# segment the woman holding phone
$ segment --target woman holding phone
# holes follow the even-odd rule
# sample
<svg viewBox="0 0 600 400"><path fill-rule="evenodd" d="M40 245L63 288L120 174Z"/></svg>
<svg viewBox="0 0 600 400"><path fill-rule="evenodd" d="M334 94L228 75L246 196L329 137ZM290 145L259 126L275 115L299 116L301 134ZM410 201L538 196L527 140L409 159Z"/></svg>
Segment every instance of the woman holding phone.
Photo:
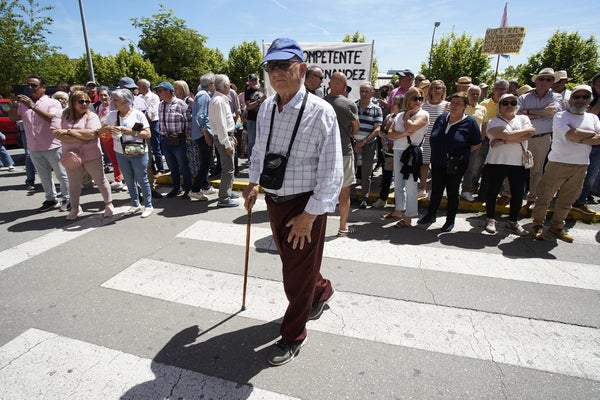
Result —
<svg viewBox="0 0 600 400"><path fill-rule="evenodd" d="M153 211L150 183L147 175L148 157L148 149L145 143L145 139L149 139L151 135L148 121L143 112L133 109L133 95L129 89L118 89L112 92L112 101L116 109L108 114L104 125L100 130L101 136L111 135L114 142L114 149L132 201L132 205L124 214L131 215L142 211L139 199L138 184L141 188L145 207L142 212L141 217L146 218L152 215Z"/></svg>

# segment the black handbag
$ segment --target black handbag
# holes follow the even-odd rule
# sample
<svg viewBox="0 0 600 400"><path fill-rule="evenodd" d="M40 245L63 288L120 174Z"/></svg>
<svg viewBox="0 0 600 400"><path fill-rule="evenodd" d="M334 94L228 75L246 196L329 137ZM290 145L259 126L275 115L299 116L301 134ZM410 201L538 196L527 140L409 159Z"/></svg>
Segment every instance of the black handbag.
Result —
<svg viewBox="0 0 600 400"><path fill-rule="evenodd" d="M285 171L292 147L308 97L310 94L306 91L297 119L286 155L282 155L273 153L269 153L270 142L272 134L275 112L277 105L274 103L271 117L270 128L266 149L262 173L260 176L259 183L263 188L277 190L281 188L283 184L285 176Z"/></svg>

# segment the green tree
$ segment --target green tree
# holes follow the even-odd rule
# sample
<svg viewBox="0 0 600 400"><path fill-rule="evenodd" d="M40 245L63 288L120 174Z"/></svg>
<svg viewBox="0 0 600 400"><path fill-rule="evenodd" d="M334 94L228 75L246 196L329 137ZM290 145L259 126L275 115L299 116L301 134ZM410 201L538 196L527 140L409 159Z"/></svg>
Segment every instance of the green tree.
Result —
<svg viewBox="0 0 600 400"><path fill-rule="evenodd" d="M238 92L243 91L245 82L249 73L256 73L259 77L263 75L259 73L261 69L260 64L262 60L262 53L258 44L255 40L251 42L244 41L241 45L232 47L228 55L228 64L227 73L230 79L238 88Z"/></svg>
<svg viewBox="0 0 600 400"><path fill-rule="evenodd" d="M346 34L342 40L342 42L349 43L365 43L367 38L358 31L351 35ZM373 51L372 69L371 74L371 83L374 84L376 83L378 75L378 62L375 56Z"/></svg>
<svg viewBox="0 0 600 400"><path fill-rule="evenodd" d="M49 32L48 27L53 24L53 19L46 14L52 10L53 6L41 6L34 0L0 0L0 58L3 63L0 73L0 93L8 95L13 83L24 82L27 75L38 72L40 61L44 56L52 53L55 49L48 44L46 36Z"/></svg>
<svg viewBox="0 0 600 400"><path fill-rule="evenodd" d="M36 69L36 73L43 77L49 86L50 86L62 81L67 82L73 82L76 68L75 62L69 58L66 54L55 52L49 54L42 57L39 63L39 67Z"/></svg>
<svg viewBox="0 0 600 400"><path fill-rule="evenodd" d="M453 32L439 39L439 42L434 44L431 53L431 69L424 61L421 65L421 71L431 81L438 79L443 80L448 89L448 93L453 93L456 89L455 83L460 76L470 76L473 82L477 84L490 78L485 72L490 69L490 57L482 53L483 39L479 38L473 40L471 36L465 33L459 36Z"/></svg>
<svg viewBox="0 0 600 400"><path fill-rule="evenodd" d="M189 83L197 82L200 76L219 64L218 54L204 47L207 38L196 31L187 27L185 21L179 18L175 17L172 9L166 10L163 4L160 4L159 12L151 17L135 18L131 19L133 26L142 30L141 38L138 45L145 55L152 63L157 73L175 80L182 79Z"/></svg>
<svg viewBox="0 0 600 400"><path fill-rule="evenodd" d="M130 46L129 50L124 47L114 56L110 55L104 56L91 51L94 67L96 80L100 85L116 86L121 77L128 76L136 80L142 78L148 79L151 83L157 83L161 80L166 80L166 77L160 77L156 72L153 65L148 59L144 59L139 52L134 51ZM83 55L75 61L75 71L71 82L78 83L84 83L88 80L87 55Z"/></svg>
<svg viewBox="0 0 600 400"><path fill-rule="evenodd" d="M531 84L531 78L543 68L550 67L556 70L567 70L569 77L573 77L573 84L589 83L591 79L600 69L600 63L598 47L598 43L596 39L593 35L586 39L582 38L577 32L572 33L556 31L549 39L545 48L529 57L527 62L519 72L519 81L524 83Z"/></svg>

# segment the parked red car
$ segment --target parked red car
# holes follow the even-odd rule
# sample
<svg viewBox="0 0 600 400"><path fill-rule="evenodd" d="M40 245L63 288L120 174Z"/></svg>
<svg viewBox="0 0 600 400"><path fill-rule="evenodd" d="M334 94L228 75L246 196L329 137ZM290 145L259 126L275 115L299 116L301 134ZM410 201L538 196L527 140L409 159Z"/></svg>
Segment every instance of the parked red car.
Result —
<svg viewBox="0 0 600 400"><path fill-rule="evenodd" d="M17 139L18 129L15 123L9 119L8 114L12 106L10 99L0 99L0 132L4 133L6 137L4 144L7 147L12 147L17 146Z"/></svg>

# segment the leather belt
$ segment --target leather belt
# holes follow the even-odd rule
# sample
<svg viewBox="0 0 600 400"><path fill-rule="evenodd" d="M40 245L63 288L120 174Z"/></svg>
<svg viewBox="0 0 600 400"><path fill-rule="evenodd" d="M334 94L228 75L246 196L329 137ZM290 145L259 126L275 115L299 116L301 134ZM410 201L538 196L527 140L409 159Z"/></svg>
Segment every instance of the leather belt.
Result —
<svg viewBox="0 0 600 400"><path fill-rule="evenodd" d="M536 138L541 137L548 135L549 135L553 132L547 132L545 133L544 133L532 136L532 138Z"/></svg>
<svg viewBox="0 0 600 400"><path fill-rule="evenodd" d="M311 195L314 193L311 191L307 192L306 192L289 195L281 196L272 193L266 192L265 193L266 197L267 197L277 204L286 202L300 197L306 195Z"/></svg>

